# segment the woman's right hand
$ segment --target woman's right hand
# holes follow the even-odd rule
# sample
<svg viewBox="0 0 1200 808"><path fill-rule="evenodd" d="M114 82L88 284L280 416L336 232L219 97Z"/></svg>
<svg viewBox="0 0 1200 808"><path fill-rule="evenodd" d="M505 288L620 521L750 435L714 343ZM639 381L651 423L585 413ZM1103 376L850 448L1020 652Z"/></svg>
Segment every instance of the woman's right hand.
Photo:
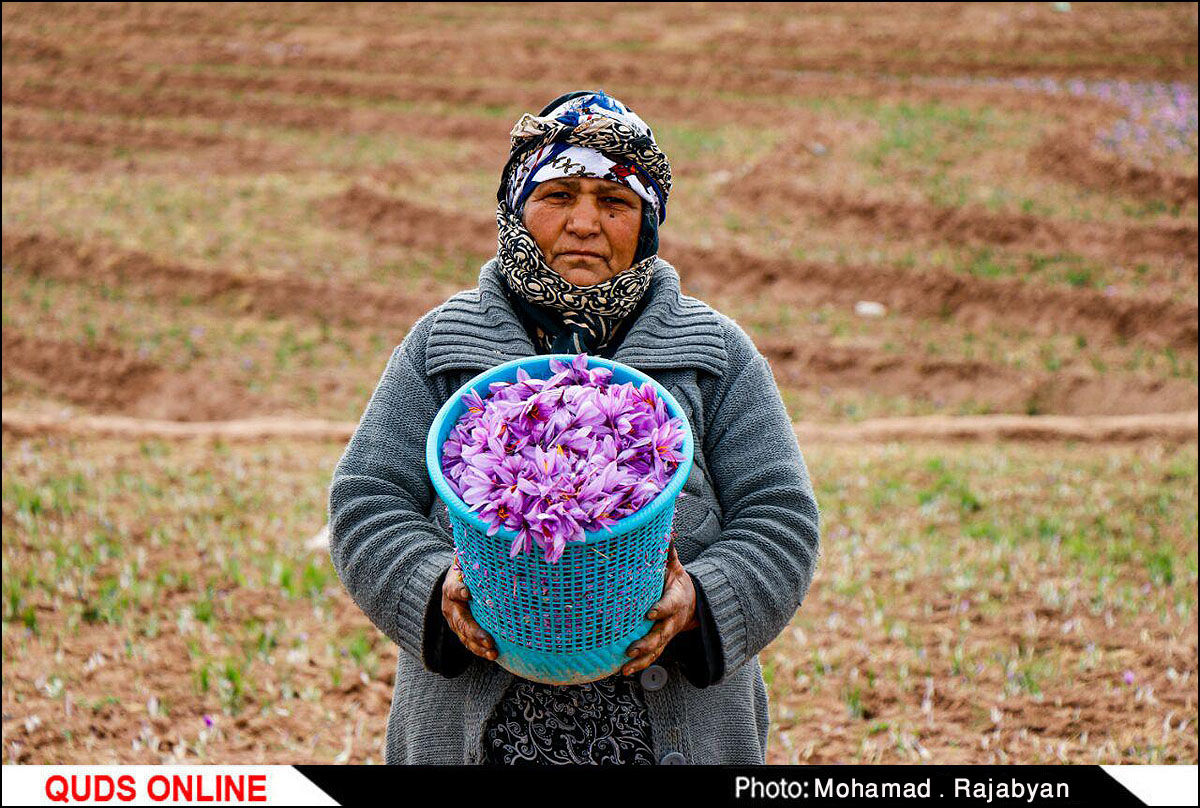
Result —
<svg viewBox="0 0 1200 808"><path fill-rule="evenodd" d="M468 606L470 594L465 584L457 556L443 581L441 610L446 622L465 647L477 656L494 661L498 656L494 641L478 624L473 617Z"/></svg>

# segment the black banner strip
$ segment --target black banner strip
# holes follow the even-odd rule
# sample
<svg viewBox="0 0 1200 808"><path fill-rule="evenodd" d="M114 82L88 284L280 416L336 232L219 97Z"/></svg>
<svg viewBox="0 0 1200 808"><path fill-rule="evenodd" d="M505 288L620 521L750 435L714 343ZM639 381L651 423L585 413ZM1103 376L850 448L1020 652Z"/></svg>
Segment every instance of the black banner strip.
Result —
<svg viewBox="0 0 1200 808"><path fill-rule="evenodd" d="M552 800L573 808L582 804L630 805L640 802L678 806L776 806L786 804L837 806L860 804L884 805L919 802L953 806L1142 806L1146 804L1099 766L1046 765L1000 766L881 765L724 767L543 767L539 768L426 766L393 767L300 765L297 770L342 805L378 804L412 794L421 806L446 800L453 805L486 805L489 801L538 804Z"/></svg>

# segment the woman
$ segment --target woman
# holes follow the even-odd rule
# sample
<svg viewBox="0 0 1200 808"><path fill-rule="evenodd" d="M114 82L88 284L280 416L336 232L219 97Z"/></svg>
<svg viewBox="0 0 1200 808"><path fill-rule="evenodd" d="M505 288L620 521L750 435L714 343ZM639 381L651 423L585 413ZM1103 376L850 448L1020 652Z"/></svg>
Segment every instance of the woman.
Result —
<svg viewBox="0 0 1200 808"><path fill-rule="evenodd" d="M516 122L498 193L498 255L481 269L478 288L457 294L419 320L394 353L334 474L330 492L330 546L333 563L350 594L377 627L401 647L387 734L388 763L642 763L757 764L765 762L768 723L767 694L756 654L786 626L808 589L819 553L818 510L801 454L769 367L746 334L730 319L681 292L677 272L655 254L671 185L670 165L644 122L617 100L599 92L575 92ZM619 673L597 683L557 687L519 680L495 664L495 645L470 617L444 505L434 496L424 462L425 435L440 406L473 375L504 362L537 353L583 353L608 357L643 370L670 390L685 410L697 440L694 468L675 507L674 538L663 598L647 613L655 628L630 648L630 660Z"/></svg>

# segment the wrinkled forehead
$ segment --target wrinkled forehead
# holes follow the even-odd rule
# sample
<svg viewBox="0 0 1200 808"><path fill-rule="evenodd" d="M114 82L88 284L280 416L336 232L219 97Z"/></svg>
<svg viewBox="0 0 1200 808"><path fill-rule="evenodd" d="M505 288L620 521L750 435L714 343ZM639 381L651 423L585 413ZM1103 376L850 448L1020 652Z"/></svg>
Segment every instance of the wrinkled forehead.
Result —
<svg viewBox="0 0 1200 808"><path fill-rule="evenodd" d="M541 183L538 190L543 193L555 190L566 190L578 193L613 193L640 200L639 196L629 187L620 183L602 178L582 177L561 177L547 180Z"/></svg>

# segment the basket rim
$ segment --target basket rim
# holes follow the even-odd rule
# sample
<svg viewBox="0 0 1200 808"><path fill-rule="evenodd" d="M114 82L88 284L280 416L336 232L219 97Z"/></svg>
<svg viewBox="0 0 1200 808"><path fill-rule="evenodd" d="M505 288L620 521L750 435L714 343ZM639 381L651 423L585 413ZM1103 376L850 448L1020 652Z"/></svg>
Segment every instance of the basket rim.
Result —
<svg viewBox="0 0 1200 808"><path fill-rule="evenodd" d="M469 526L486 535L491 525L480 517L451 489L441 469L442 442L438 440L438 434L466 393L481 387L487 393L487 385L510 373L515 376L516 369L533 365L547 365L553 359L570 363L577 354L541 354L508 361L478 374L464 384L442 405L430 426L426 442L426 460L427 472L437 494L448 506L451 516L466 521ZM680 404L664 386L646 374L631 366L617 361L588 355L588 366L621 370L640 382L650 382L663 400L671 417L679 417L683 424L684 443L679 450L684 457L665 487L648 503L636 512L605 528L595 531L585 531L583 541L568 542L567 549L635 531L651 520L663 509L674 501L689 477L694 463L694 438L690 421ZM493 536L513 541L518 536L516 531L501 526Z"/></svg>

